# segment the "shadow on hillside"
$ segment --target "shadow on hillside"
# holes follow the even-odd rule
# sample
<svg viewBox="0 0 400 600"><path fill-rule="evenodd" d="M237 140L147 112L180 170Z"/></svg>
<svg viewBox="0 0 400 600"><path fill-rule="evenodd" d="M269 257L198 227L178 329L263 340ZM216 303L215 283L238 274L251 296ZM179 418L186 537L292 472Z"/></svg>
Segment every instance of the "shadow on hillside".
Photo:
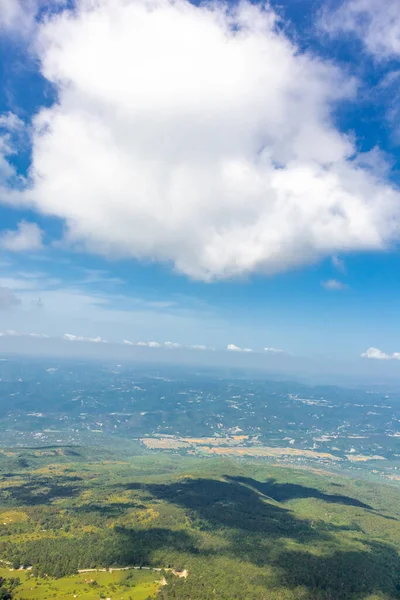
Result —
<svg viewBox="0 0 400 600"><path fill-rule="evenodd" d="M286 586L292 588L303 586L309 590L309 597L313 599L342 600L358 600L369 598L371 594L384 594L386 598L400 598L400 557L396 550L392 547L383 543L371 542L365 546L365 551L337 551L326 556L320 556L305 552L291 551L280 552L277 558L272 564L281 570L281 583Z"/></svg>
<svg viewBox="0 0 400 600"><path fill-rule="evenodd" d="M115 502L110 504L99 504L95 503L87 504L79 506L74 506L73 511L78 514L79 513L89 514L94 513L98 514L104 517L117 517L126 513L128 509L145 509L146 505L135 502Z"/></svg>
<svg viewBox="0 0 400 600"><path fill-rule="evenodd" d="M322 500L329 503L335 503L367 509L373 509L371 506L357 499L345 495L329 494L324 493L316 488L309 487L298 484L286 483L280 483L272 478L264 482L261 482L251 478L236 476L225 476L226 480L242 484L251 488L268 498L280 502L286 502L293 499L308 498L314 498Z"/></svg>
<svg viewBox="0 0 400 600"><path fill-rule="evenodd" d="M111 548L111 563L118 565L124 564L129 565L147 565L156 564L157 567L161 564L166 567L175 566L170 564L171 554L176 553L200 554L208 555L208 552L200 551L193 536L184 530L174 530L166 528L154 528L137 530L119 526L115 526L114 531L118 541L114 550ZM154 559L154 553L156 553L156 559Z"/></svg>
<svg viewBox="0 0 400 600"><path fill-rule="evenodd" d="M24 482L17 486L13 485L1 487L0 498L5 494L7 503L13 503L31 506L41 504L50 504L54 499L69 498L79 495L83 489L78 486L72 484L82 479L78 476L66 477L62 477L58 476L57 478L50 478L36 479L31 482Z"/></svg>
<svg viewBox="0 0 400 600"><path fill-rule="evenodd" d="M393 547L385 543L360 541L363 545L352 550L340 548L340 537L334 537L329 533L311 525L308 521L296 518L292 511L272 504L254 487L249 487L247 480L232 478L225 481L205 479L188 479L170 484L133 485L151 493L155 497L185 508L195 526L208 530L224 528L227 544L224 555L237 558L243 563L251 563L260 567L272 567L277 575L277 585L299 590L300 596L315 600L363 600L375 593L390 598L400 598L400 556ZM337 502L363 508L369 507L352 498L341 496L335 499L310 488L300 489L283 486L283 492L275 497L288 499L288 489L298 497L316 497L328 502ZM324 554L288 549L288 537L301 544L315 541L326 542L317 546ZM182 551L193 553L197 550L189 537ZM258 585L270 586L271 581L260 577ZM273 490L282 491L282 485ZM272 483L268 482L270 492Z"/></svg>
<svg viewBox="0 0 400 600"><path fill-rule="evenodd" d="M149 492L155 497L182 507L190 511L192 518L198 521L197 525L202 529L213 529L217 527L231 528L234 532L238 530L263 534L270 539L281 537L289 537L304 541L308 539L326 536L320 532L316 532L308 521L297 519L290 510L267 502L258 492L240 483L233 481L223 481L212 479L187 479L171 484L151 484L142 486L134 484L130 485L130 489L140 487Z"/></svg>

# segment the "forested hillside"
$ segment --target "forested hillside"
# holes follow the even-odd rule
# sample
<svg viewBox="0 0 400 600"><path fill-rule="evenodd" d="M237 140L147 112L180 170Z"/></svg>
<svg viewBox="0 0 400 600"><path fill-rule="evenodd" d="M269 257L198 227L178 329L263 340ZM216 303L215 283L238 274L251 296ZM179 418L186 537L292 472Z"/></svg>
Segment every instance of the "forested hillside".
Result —
<svg viewBox="0 0 400 600"><path fill-rule="evenodd" d="M29 583L29 598L52 598L54 591L49 581L62 581L82 569L134 566L164 569L153 573L154 587L145 597L157 594L161 600L202 600L216 598L220 600L307 599L318 600L400 598L400 488L392 486L374 486L368 483L317 472L267 466L261 462L171 457L161 454L123 458L104 451L81 448L44 448L4 451L1 456L0 519L0 555L4 568L33 567L22 571L25 583L12 591L16 598L26 598ZM90 594L81 598L122 597L136 599L134 581L130 589L128 575L111 589L99 587L97 581L87 578ZM188 577L176 576L185 569Z"/></svg>

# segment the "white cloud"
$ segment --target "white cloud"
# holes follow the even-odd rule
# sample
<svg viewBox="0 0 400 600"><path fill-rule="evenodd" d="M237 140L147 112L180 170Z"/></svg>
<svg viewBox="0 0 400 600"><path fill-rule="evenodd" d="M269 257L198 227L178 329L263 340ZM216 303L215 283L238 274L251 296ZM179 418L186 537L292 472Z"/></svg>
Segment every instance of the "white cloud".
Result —
<svg viewBox="0 0 400 600"><path fill-rule="evenodd" d="M78 10L61 12L37 27L36 46L43 75L58 89L58 104L40 111L33 124L33 154L30 188L17 201L31 203L40 211L66 219L68 242L101 254L149 259L173 264L175 269L192 277L206 280L231 277L254 271L273 273L340 252L386 248L398 234L399 193L356 163L356 144L335 128L331 114L337 102L354 94L355 84L333 66L301 51L276 28L276 18L271 9L243 1L233 8L221 3L196 5L182 0L102 0L98 2L77 1Z"/></svg>
<svg viewBox="0 0 400 600"><path fill-rule="evenodd" d="M234 344L228 344L227 346L227 350L230 351L241 351L242 349Z"/></svg>
<svg viewBox="0 0 400 600"><path fill-rule="evenodd" d="M371 347L368 350L361 355L363 358L383 360L400 360L400 353L396 352L389 354L386 353L377 348Z"/></svg>
<svg viewBox="0 0 400 600"><path fill-rule="evenodd" d="M230 351L241 351L241 348L237 346L234 344L228 344L227 346L227 350Z"/></svg>
<svg viewBox="0 0 400 600"><path fill-rule="evenodd" d="M123 340L122 344L126 345L135 346L145 346L149 347L158 348L165 347L163 348L173 349L180 348L184 347L188 349L201 350L205 350L210 349L203 345L196 345L183 346L179 343L168 341L162 343L153 341L151 342L134 342L127 340Z"/></svg>
<svg viewBox="0 0 400 600"><path fill-rule="evenodd" d="M11 112L0 115L0 128L5 130L8 132L19 132L24 131L25 127L24 123L18 116Z"/></svg>
<svg viewBox="0 0 400 600"><path fill-rule="evenodd" d="M49 339L50 337L50 336L44 333L40 333L32 332L34 333L29 333L28 336L31 337L41 339Z"/></svg>
<svg viewBox="0 0 400 600"><path fill-rule="evenodd" d="M132 346L144 346L156 348L160 348L162 347L172 349L181 348L185 348L195 350L212 350L212 348L208 348L207 346L203 345L196 344L192 345L184 346L178 343L169 341L163 342L158 342L154 341L146 342L141 341L139 342L133 342L129 340L123 340L121 344Z"/></svg>
<svg viewBox="0 0 400 600"><path fill-rule="evenodd" d="M32 223L21 221L17 226L17 230L7 230L0 233L0 247L6 250L14 252L21 252L42 249L43 245L42 243L43 233L36 223Z"/></svg>
<svg viewBox="0 0 400 600"><path fill-rule="evenodd" d="M61 336L51 336L45 333L39 333L35 332L29 333L21 332L14 330L7 330L0 333L0 337L28 337L40 339L61 339L70 342L110 343L99 336L94 337L90 337L66 333ZM184 347L180 344L173 342L164 342L162 343L154 341L144 342L145 341L133 342L129 340L124 340L120 343L124 345L140 347L160 348L174 349ZM197 345L186 346L188 349L207 350L207 346ZM250 351L245 349L242 351Z"/></svg>
<svg viewBox="0 0 400 600"><path fill-rule="evenodd" d="M3 332L0 332L0 337L19 337L24 335L14 330L7 330Z"/></svg>
<svg viewBox="0 0 400 600"><path fill-rule="evenodd" d="M1 0L0 5L0 32L5 32L10 34L15 37L24 38L29 43L34 35L38 22L36 19L40 20L44 20L45 16L62 9L69 4L69 0Z"/></svg>
<svg viewBox="0 0 400 600"><path fill-rule="evenodd" d="M249 348L242 348L234 344L228 344L227 346L227 350L230 351L243 352L248 353L253 352L253 350Z"/></svg>
<svg viewBox="0 0 400 600"><path fill-rule="evenodd" d="M123 344L127 345L147 347L154 348L159 348L163 347L166 348L173 349L181 347L179 343L168 341L161 343L162 342L152 341L142 341L134 342L127 340L123 340Z"/></svg>
<svg viewBox="0 0 400 600"><path fill-rule="evenodd" d="M214 350L204 345L193 345L183 346L180 344L173 342L140 341L136 342L124 339L122 342L109 342L101 337L100 336L92 337L78 335L74 334L66 333L60 336L58 335L48 335L47 333L35 332L28 333L9 329L2 332L0 332L0 337L27 337L39 339L44 339L63 340L67 342L83 342L99 344L107 344L111 343L137 347L174 349L181 348L191 350L199 350L203 351L208 350ZM253 352L249 349L239 349L240 351L247 352Z"/></svg>
<svg viewBox="0 0 400 600"><path fill-rule="evenodd" d="M321 283L321 284L325 289L330 290L343 290L347 289L348 286L346 284L335 279L331 279Z"/></svg>
<svg viewBox="0 0 400 600"><path fill-rule="evenodd" d="M394 58L400 55L400 13L398 0L385 0L384 4L380 4L377 0L346 0L335 10L324 13L321 21L323 29L333 34L341 33L356 34L364 45L367 51L379 59L387 59Z"/></svg>
<svg viewBox="0 0 400 600"><path fill-rule="evenodd" d="M331 260L334 268L341 273L345 275L347 274L347 271L345 263L342 259L337 256L333 256Z"/></svg>
<svg viewBox="0 0 400 600"><path fill-rule="evenodd" d="M26 137L26 130L25 123L12 112L8 112L0 115L0 197L4 193L2 184L16 185L17 187L25 182L24 178L18 175L15 167L8 159L16 154L16 149L24 146L23 141ZM0 35L1 33L1 13L0 15Z"/></svg>
<svg viewBox="0 0 400 600"><path fill-rule="evenodd" d="M180 344L175 342L167 341L166 343L165 341L163 345L168 348L179 348L180 346Z"/></svg>
<svg viewBox="0 0 400 600"><path fill-rule="evenodd" d="M0 337L29 337L41 339L48 339L52 336L50 336L44 333L30 332L32 333L22 333L15 330L7 330L3 332L0 332Z"/></svg>
<svg viewBox="0 0 400 600"><path fill-rule="evenodd" d="M278 353L284 353L284 350L271 347L265 347L264 350L265 352Z"/></svg>
<svg viewBox="0 0 400 600"><path fill-rule="evenodd" d="M105 340L98 336L94 337L89 337L79 336L72 334L67 333L62 336L64 340L70 341L73 342L77 341L80 342L103 343L107 343L106 340Z"/></svg>
<svg viewBox="0 0 400 600"><path fill-rule="evenodd" d="M38 0L1 0L0 5L0 30L7 30L24 36L32 30L34 23L34 19L38 4Z"/></svg>

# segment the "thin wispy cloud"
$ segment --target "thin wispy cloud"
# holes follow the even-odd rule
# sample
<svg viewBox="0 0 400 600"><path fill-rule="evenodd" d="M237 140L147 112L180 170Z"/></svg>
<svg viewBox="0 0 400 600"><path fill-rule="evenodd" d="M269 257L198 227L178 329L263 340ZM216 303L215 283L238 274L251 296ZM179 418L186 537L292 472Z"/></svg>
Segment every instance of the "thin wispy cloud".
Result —
<svg viewBox="0 0 400 600"><path fill-rule="evenodd" d="M107 271L98 269L83 269L84 275L80 283L87 284L100 284L120 285L124 283L122 279L111 275Z"/></svg>
<svg viewBox="0 0 400 600"><path fill-rule="evenodd" d="M320 284L327 290L335 291L340 291L348 289L348 285L338 280L334 279L331 279L324 281Z"/></svg>
<svg viewBox="0 0 400 600"><path fill-rule="evenodd" d="M264 350L264 352L274 353L275 354L279 354L284 353L284 350L276 348L270 347L265 347Z"/></svg>
<svg viewBox="0 0 400 600"><path fill-rule="evenodd" d="M35 290L39 288L38 282L34 279L21 277L16 277L5 275L7 276L0 276L0 286L5 287L15 292L21 290Z"/></svg>
<svg viewBox="0 0 400 600"><path fill-rule="evenodd" d="M41 339L50 339L51 335L50 337L49 335L44 333L39 333L33 332L28 334L27 333L28 337L29 337Z"/></svg>
<svg viewBox="0 0 400 600"><path fill-rule="evenodd" d="M332 262L333 267L339 272L346 276L347 273L347 269L344 260L337 256L333 256L331 260Z"/></svg>
<svg viewBox="0 0 400 600"><path fill-rule="evenodd" d="M72 342L80 342L101 343L107 343L107 341L103 339L99 336L93 337L78 336L73 334L67 333L65 333L62 337L64 338L62 339Z"/></svg>
<svg viewBox="0 0 400 600"><path fill-rule="evenodd" d="M127 340L123 340L122 344L126 345L142 347L157 348L163 348L161 347L172 349L180 348L181 344L174 342L168 341L164 342L152 341L139 341L135 342Z"/></svg>
<svg viewBox="0 0 400 600"><path fill-rule="evenodd" d="M110 342L99 336L84 336L75 334L67 333L60 336L51 336L46 333L32 332L22 332L10 329L0 332L0 337L9 337L47 339L62 340L66 342L82 342L98 344L111 344L142 348L161 349L173 350L176 349L204 351L207 350L215 350L211 348L206 347L208 346L195 344L186 346L175 342L168 341L164 342L152 341L132 341L124 339L120 342ZM251 351L247 349L241 349L241 351Z"/></svg>
<svg viewBox="0 0 400 600"><path fill-rule="evenodd" d="M181 344L175 342L167 341L168 342L164 342L164 346L168 348L180 348L181 346Z"/></svg>
<svg viewBox="0 0 400 600"><path fill-rule="evenodd" d="M21 334L14 330L7 330L3 332L0 332L0 337L19 337L24 334Z"/></svg>
<svg viewBox="0 0 400 600"><path fill-rule="evenodd" d="M400 13L398 0L386 0L383 5L375 0L344 0L343 2L333 4L334 8L323 10L320 25L324 31L336 36L342 34L356 36L364 46L365 50L379 60L386 60L400 56Z"/></svg>

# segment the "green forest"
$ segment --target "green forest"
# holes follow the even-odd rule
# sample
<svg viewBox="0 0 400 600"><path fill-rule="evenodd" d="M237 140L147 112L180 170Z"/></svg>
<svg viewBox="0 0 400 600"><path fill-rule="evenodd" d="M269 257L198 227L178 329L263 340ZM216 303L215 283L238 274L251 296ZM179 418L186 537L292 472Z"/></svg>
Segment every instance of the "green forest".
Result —
<svg viewBox="0 0 400 600"><path fill-rule="evenodd" d="M376 484L320 471L273 466L261 461L169 456L162 454L125 456L104 449L47 447L49 448L0 450L0 551L1 567L0 598L32 599L60 597L103 598L178 600L309 600L371 600L400 598L400 489L398 485ZM117 575L107 572L77 573L82 570L119 568L131 567Z"/></svg>

